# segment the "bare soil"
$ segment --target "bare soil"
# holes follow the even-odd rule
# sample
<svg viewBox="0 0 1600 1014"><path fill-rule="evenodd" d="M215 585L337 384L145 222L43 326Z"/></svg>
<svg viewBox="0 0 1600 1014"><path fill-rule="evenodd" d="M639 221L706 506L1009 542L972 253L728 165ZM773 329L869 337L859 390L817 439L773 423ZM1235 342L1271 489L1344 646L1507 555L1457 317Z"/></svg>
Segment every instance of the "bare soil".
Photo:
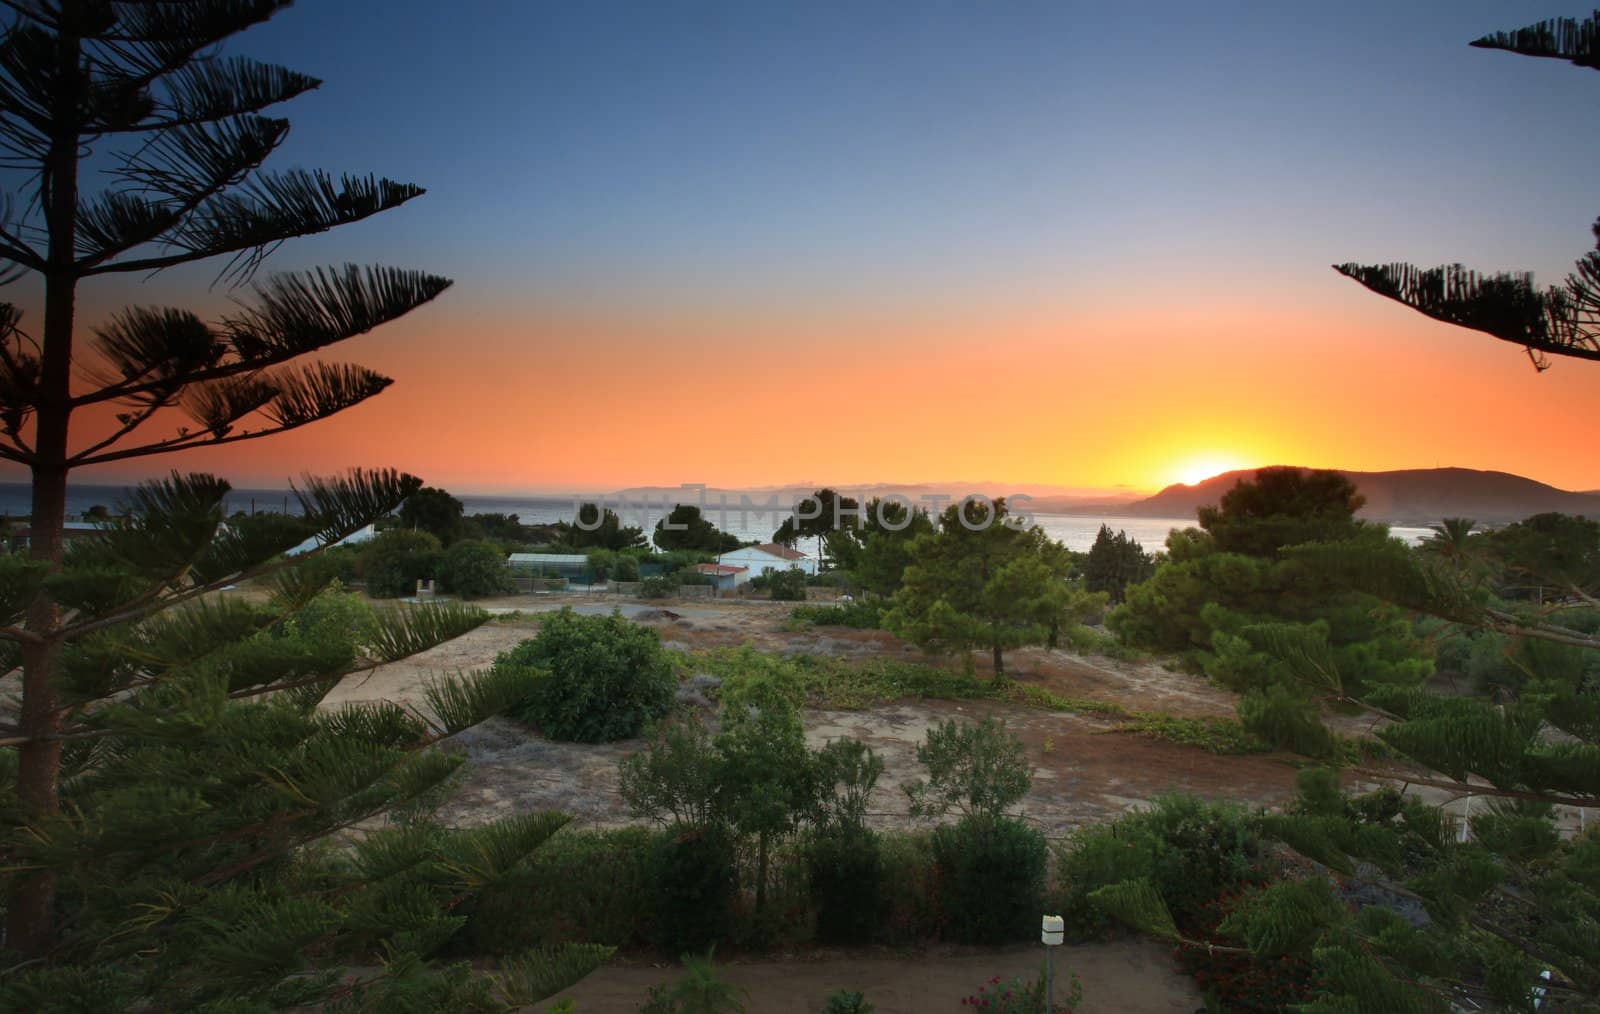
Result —
<svg viewBox="0 0 1600 1014"><path fill-rule="evenodd" d="M807 736L814 746L842 736L866 741L887 765L871 803L873 823L884 828L911 826L901 785L923 774L913 752L931 725L953 718L1001 715L1024 744L1035 782L1023 805L1024 815L1051 837L1065 837L1073 828L1106 820L1172 790L1274 806L1292 796L1295 769L1284 755L1225 756L1116 730L1117 719L1091 714L1050 712L1002 701L904 701L862 710L809 709L804 716ZM517 610L446 644L335 688L325 703L384 699L420 704L422 684L438 675L480 668L536 631L537 613L567 606L586 613L619 612L659 629L665 643L683 649L748 644L765 651L814 653L849 658L923 656L887 632L818 627L791 632L782 629L790 607L782 603L609 600L578 594L544 593L482 602L496 612ZM616 790L616 762L641 743L585 745L547 741L516 721L497 718L455 737L451 748L464 750L470 763L464 782L441 815L464 826L531 809L557 809L573 814L579 824L603 827L631 823ZM1236 707L1233 694L1155 664L1078 656L1060 650L1028 649L1007 656L1011 677L1065 696L1190 717L1230 716ZM990 678L981 665L977 678Z"/></svg>
<svg viewBox="0 0 1600 1014"><path fill-rule="evenodd" d="M905 1014L970 1010L960 1002L998 976L1005 985L1017 976L1030 983L1040 974L1043 960L1041 945L996 949L949 949L908 954L849 952L822 952L786 959L718 964L728 980L747 991L746 1007L750 1014L792 1014L821 1011L828 995L839 989L862 993L879 1014ZM1057 948L1052 958L1057 984L1054 994L1059 1003L1067 997L1067 971L1076 971L1084 993L1078 1014L1133 1014L1195 1011L1202 1001L1193 981L1174 969L1167 949L1144 939L1111 943ZM652 986L671 981L680 973L673 967L612 962L544 1005L571 996L582 1014L636 1011Z"/></svg>

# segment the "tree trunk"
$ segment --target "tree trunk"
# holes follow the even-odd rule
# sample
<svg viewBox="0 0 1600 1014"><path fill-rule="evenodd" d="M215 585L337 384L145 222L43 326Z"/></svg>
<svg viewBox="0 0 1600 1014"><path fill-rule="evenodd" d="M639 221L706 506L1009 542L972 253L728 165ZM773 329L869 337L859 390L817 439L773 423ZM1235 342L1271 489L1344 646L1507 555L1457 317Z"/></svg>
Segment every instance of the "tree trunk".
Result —
<svg viewBox="0 0 1600 1014"><path fill-rule="evenodd" d="M997 642L992 647L992 651L994 678L995 682L1004 682L1006 678L1004 667L1002 651L1001 645Z"/></svg>
<svg viewBox="0 0 1600 1014"><path fill-rule="evenodd" d="M81 113L80 39L64 32L57 40L55 74L68 85L57 86L52 118L55 131L47 160L41 202L49 236L39 382L36 391L36 418L30 532L30 558L57 566L62 558L71 393L72 345L75 307L78 126ZM23 819L32 824L44 823L59 812L60 741L56 738L61 720L53 684L53 670L60 643L61 616L54 598L43 589L29 606L25 628L43 640L23 646L23 691L18 732L29 739L19 747L17 792ZM7 901L7 947L32 958L47 952L54 942L55 873L46 870L16 882Z"/></svg>

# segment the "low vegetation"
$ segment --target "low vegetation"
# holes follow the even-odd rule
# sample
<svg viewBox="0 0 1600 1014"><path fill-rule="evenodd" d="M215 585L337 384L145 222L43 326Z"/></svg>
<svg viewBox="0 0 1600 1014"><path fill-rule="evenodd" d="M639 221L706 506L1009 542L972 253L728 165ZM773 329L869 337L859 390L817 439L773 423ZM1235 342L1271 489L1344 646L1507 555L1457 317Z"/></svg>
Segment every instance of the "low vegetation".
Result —
<svg viewBox="0 0 1600 1014"><path fill-rule="evenodd" d="M635 737L650 723L662 717L671 705L675 686L672 669L654 629L626 621L615 612L608 616L582 616L566 608L542 618L537 636L498 656L490 671L497 674L519 674L527 678L531 691L511 709L512 716L531 724L552 739L585 742L600 742Z"/></svg>

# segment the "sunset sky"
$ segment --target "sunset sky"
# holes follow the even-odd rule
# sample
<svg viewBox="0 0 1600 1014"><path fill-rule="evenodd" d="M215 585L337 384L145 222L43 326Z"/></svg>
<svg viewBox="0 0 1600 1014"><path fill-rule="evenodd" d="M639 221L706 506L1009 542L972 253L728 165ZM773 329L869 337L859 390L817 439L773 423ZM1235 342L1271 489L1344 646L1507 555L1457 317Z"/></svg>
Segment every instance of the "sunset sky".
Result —
<svg viewBox="0 0 1600 1014"><path fill-rule="evenodd" d="M602 491L630 485L991 481L1148 489L1222 469L1280 462L1367 470L1448 465L1511 471L1570 489L1600 489L1600 365L1562 359L1540 376L1517 347L1430 321L1333 273L1331 262L1463 262L1483 269L1527 269L1554 283L1589 246L1600 205L1600 73L1466 46L1482 33L1590 11L1572 2L1171 3L399 3L306 3L238 39L232 49L324 77L323 89L280 108L296 126L271 166L371 172L426 185L429 195L379 218L285 246L267 264L278 269L354 261L423 268L457 280L446 296L402 321L329 351L397 378L389 392L332 420L281 437L149 464L217 471L241 485L275 485L304 471L387 463L456 491ZM84 326L127 302L221 308L229 293L207 287L214 270L97 282L82 289ZM126 465L81 479L130 478Z"/></svg>

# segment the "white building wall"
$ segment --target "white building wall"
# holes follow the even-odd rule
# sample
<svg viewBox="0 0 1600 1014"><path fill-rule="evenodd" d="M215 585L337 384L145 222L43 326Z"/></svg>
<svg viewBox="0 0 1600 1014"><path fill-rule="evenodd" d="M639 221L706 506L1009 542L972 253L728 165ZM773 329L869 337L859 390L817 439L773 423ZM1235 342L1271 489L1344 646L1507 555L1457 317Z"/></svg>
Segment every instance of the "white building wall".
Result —
<svg viewBox="0 0 1600 1014"><path fill-rule="evenodd" d="M737 576L737 583L742 585L757 576L770 571L782 571L796 566L809 575L816 575L816 561L808 556L793 561L782 558L753 547L747 547L720 555L719 561L725 565L746 567L745 571Z"/></svg>

